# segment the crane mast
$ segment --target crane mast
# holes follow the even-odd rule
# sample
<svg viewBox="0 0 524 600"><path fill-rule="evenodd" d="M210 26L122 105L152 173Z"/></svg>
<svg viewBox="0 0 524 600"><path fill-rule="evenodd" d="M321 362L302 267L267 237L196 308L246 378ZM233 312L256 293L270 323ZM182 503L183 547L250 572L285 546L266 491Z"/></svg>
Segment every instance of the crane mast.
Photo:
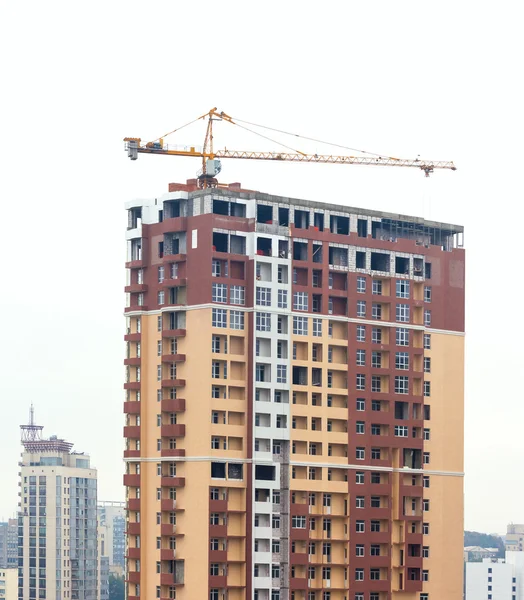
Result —
<svg viewBox="0 0 524 600"><path fill-rule="evenodd" d="M231 150L226 149L214 151L213 144L213 122L219 120L237 124L230 116L213 108L208 112L194 120L208 119L202 150L194 146L184 147L170 147L164 143L163 137L143 145L141 138L128 137L124 138L125 148L131 160L136 160L139 153L173 156L198 157L202 159L202 167L198 174L199 185L203 188L214 187L218 185L216 177L221 170L221 159L230 158L241 159L336 164L375 166L412 167L422 170L427 177L436 169L442 169L457 170L452 161L433 161L418 159L403 159L379 155L365 156L359 156L324 154L309 154L296 150L292 152Z"/></svg>

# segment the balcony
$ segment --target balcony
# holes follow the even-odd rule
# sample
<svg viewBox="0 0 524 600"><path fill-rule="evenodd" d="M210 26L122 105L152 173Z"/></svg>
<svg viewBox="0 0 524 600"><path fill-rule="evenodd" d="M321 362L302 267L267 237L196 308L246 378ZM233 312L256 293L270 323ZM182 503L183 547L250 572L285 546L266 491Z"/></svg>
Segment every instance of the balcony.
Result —
<svg viewBox="0 0 524 600"><path fill-rule="evenodd" d="M290 556L292 565L308 565L309 563L309 557L307 553L291 553Z"/></svg>
<svg viewBox="0 0 524 600"><path fill-rule="evenodd" d="M227 535L227 526L225 525L210 525L209 528L209 537L214 538L225 538Z"/></svg>
<svg viewBox="0 0 524 600"><path fill-rule="evenodd" d="M183 387L187 384L186 383L185 379L165 379L167 380L162 380L161 385L164 388Z"/></svg>
<svg viewBox="0 0 524 600"><path fill-rule="evenodd" d="M175 574L173 573L161 573L160 576L160 581L161 585L165 585L170 586L175 584Z"/></svg>
<svg viewBox="0 0 524 600"><path fill-rule="evenodd" d="M124 365L129 366L140 366L141 362L141 358L139 357L131 357L133 358L128 358L124 359Z"/></svg>
<svg viewBox="0 0 524 600"><path fill-rule="evenodd" d="M176 555L176 551L173 549L161 549L160 551L160 555L161 561L170 561L175 559Z"/></svg>
<svg viewBox="0 0 524 600"><path fill-rule="evenodd" d="M140 426L125 426L123 429L123 433L125 438L135 439L139 439L140 437Z"/></svg>
<svg viewBox="0 0 524 600"><path fill-rule="evenodd" d="M140 582L140 572L133 571L129 571L127 574L127 581L134 584L139 584Z"/></svg>
<svg viewBox="0 0 524 600"><path fill-rule="evenodd" d="M211 562L220 563L224 563L228 561L227 552L226 550L210 550L209 553L209 561Z"/></svg>
<svg viewBox="0 0 524 600"><path fill-rule="evenodd" d="M162 476L161 479L161 486L164 487L185 487L185 478L183 477L174 477Z"/></svg>
<svg viewBox="0 0 524 600"><path fill-rule="evenodd" d="M140 450L124 450L124 458L140 458Z"/></svg>
<svg viewBox="0 0 524 600"><path fill-rule="evenodd" d="M176 501L171 499L162 499L161 502L161 511L172 511L176 510Z"/></svg>
<svg viewBox="0 0 524 600"><path fill-rule="evenodd" d="M169 524L161 524L161 535L164 536L171 536L175 534L176 532L176 526L168 523Z"/></svg>
<svg viewBox="0 0 524 600"><path fill-rule="evenodd" d="M145 284L132 283L132 284L125 286L125 292L128 293L143 293L147 292L148 286Z"/></svg>
<svg viewBox="0 0 524 600"><path fill-rule="evenodd" d="M209 579L209 586L215 588L226 588L227 586L227 577L226 575L220 576L210 576Z"/></svg>
<svg viewBox="0 0 524 600"><path fill-rule="evenodd" d="M139 487L140 485L140 474L124 474L123 478L123 482L124 486L131 487Z"/></svg>
<svg viewBox="0 0 524 600"><path fill-rule="evenodd" d="M130 342L137 342L141 340L141 332L136 332L134 333L129 333L125 334L124 339L125 341Z"/></svg>
<svg viewBox="0 0 524 600"><path fill-rule="evenodd" d="M130 559L134 559L136 560L140 559L140 548L134 547L128 547L126 556Z"/></svg>
<svg viewBox="0 0 524 600"><path fill-rule="evenodd" d="M161 450L161 457L181 457L185 456L186 452L185 449L167 449L167 448Z"/></svg>
<svg viewBox="0 0 524 600"><path fill-rule="evenodd" d="M293 590L307 590L308 588L308 582L307 578L294 578L290 577L290 589Z"/></svg>
<svg viewBox="0 0 524 600"><path fill-rule="evenodd" d="M131 269L136 268L140 268L144 266L144 263L142 259L137 259L139 260L134 260L128 261L125 263L125 267Z"/></svg>
<svg viewBox="0 0 524 600"><path fill-rule="evenodd" d="M227 500L210 500L209 503L209 511L212 512L222 512L222 513L227 511Z"/></svg>
<svg viewBox="0 0 524 600"><path fill-rule="evenodd" d="M134 381L132 382L128 382L124 383L124 389L127 390L140 390L140 381Z"/></svg>
<svg viewBox="0 0 524 600"><path fill-rule="evenodd" d="M309 532L307 529L303 528L292 528L290 531L290 536L291 540L308 540L309 536Z"/></svg>
<svg viewBox="0 0 524 600"><path fill-rule="evenodd" d="M133 401L131 402L124 402L124 414L138 415L140 414L140 410L141 404L140 402Z"/></svg>
<svg viewBox="0 0 524 600"><path fill-rule="evenodd" d="M164 363L168 363L185 362L186 358L186 354L166 354L162 355L162 362Z"/></svg>
<svg viewBox="0 0 524 600"><path fill-rule="evenodd" d="M186 408L186 403L185 399L180 399L161 399L161 411L171 413L180 412L184 412Z"/></svg>
<svg viewBox="0 0 524 600"><path fill-rule="evenodd" d="M165 338L185 337L186 335L186 329L163 329L162 332L162 337Z"/></svg>
<svg viewBox="0 0 524 600"><path fill-rule="evenodd" d="M160 429L162 437L181 437L185 436L185 424L165 424L167 425L162 425Z"/></svg>
<svg viewBox="0 0 524 600"><path fill-rule="evenodd" d="M129 498L127 502L127 509L130 511L140 511L140 498Z"/></svg>
<svg viewBox="0 0 524 600"><path fill-rule="evenodd" d="M127 535L140 535L140 523L134 522L129 522L126 529Z"/></svg>

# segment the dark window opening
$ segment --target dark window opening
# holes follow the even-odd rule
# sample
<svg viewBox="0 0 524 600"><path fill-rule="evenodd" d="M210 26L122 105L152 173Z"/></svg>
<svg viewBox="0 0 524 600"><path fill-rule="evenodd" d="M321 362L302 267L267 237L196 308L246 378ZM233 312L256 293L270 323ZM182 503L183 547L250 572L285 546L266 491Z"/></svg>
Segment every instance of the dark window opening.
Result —
<svg viewBox="0 0 524 600"><path fill-rule="evenodd" d="M395 259L395 270L396 274L409 274L409 258L407 257L403 257L397 256Z"/></svg>
<svg viewBox="0 0 524 600"><path fill-rule="evenodd" d="M228 466L228 478L231 479L242 479L243 477L243 466L242 464L234 463L229 463Z"/></svg>
<svg viewBox="0 0 524 600"><path fill-rule="evenodd" d="M221 463L213 462L211 464L211 477L214 478L220 478L225 479L226 475L226 467L225 463Z"/></svg>
<svg viewBox="0 0 524 600"><path fill-rule="evenodd" d="M228 253L228 235L223 233L213 232L213 251Z"/></svg>
<svg viewBox="0 0 524 600"><path fill-rule="evenodd" d="M313 247L313 254L312 258L314 263L322 263L322 245L320 244L315 244L314 242Z"/></svg>
<svg viewBox="0 0 524 600"><path fill-rule="evenodd" d="M365 269L366 267L366 253L362 251L356 251L356 268L361 269Z"/></svg>
<svg viewBox="0 0 524 600"><path fill-rule="evenodd" d="M323 231L324 229L324 214L322 213L314 213L314 228L319 231Z"/></svg>
<svg viewBox="0 0 524 600"><path fill-rule="evenodd" d="M294 241L293 244L293 259L298 260L307 261L307 243Z"/></svg>
<svg viewBox="0 0 524 600"><path fill-rule="evenodd" d="M170 201L164 201L164 214L166 219L180 217L181 215L181 200L172 200Z"/></svg>
<svg viewBox="0 0 524 600"><path fill-rule="evenodd" d="M158 243L158 257L161 258L164 256L164 243L163 241Z"/></svg>
<svg viewBox="0 0 524 600"><path fill-rule="evenodd" d="M359 237L367 237L368 233L368 224L367 220L362 219L358 219L357 224L357 232Z"/></svg>
<svg viewBox="0 0 524 600"><path fill-rule="evenodd" d="M316 313L320 313L321 312L322 300L322 295L317 294L313 294L312 297L312 312Z"/></svg>
<svg viewBox="0 0 524 600"><path fill-rule="evenodd" d="M424 275L426 279L431 279L432 273L432 267L431 263L425 263L424 268Z"/></svg>
<svg viewBox="0 0 524 600"><path fill-rule="evenodd" d="M386 272L390 272L390 255L386 253L382 253L372 252L371 255L371 270Z"/></svg>
<svg viewBox="0 0 524 600"><path fill-rule="evenodd" d="M255 470L255 479L259 480L274 481L275 479L275 467L267 465L256 465Z"/></svg>
<svg viewBox="0 0 524 600"><path fill-rule="evenodd" d="M238 254L245 255L246 251L246 237L231 234L230 237L230 250L229 250L231 254Z"/></svg>
<svg viewBox="0 0 524 600"><path fill-rule="evenodd" d="M422 276L423 272L424 265L423 260L422 258L414 258L414 275L417 276Z"/></svg>
<svg viewBox="0 0 524 600"><path fill-rule="evenodd" d="M258 204L257 207L257 222L260 223L272 224L273 214L273 207L268 205Z"/></svg>
<svg viewBox="0 0 524 600"><path fill-rule="evenodd" d="M283 227L288 227L289 225L289 208L279 207L278 209L278 213L279 225Z"/></svg>
<svg viewBox="0 0 524 600"><path fill-rule="evenodd" d="M225 215L229 215L229 202L221 200L215 200L217 199L213 200L213 212L214 214Z"/></svg>
<svg viewBox="0 0 524 600"><path fill-rule="evenodd" d="M309 211L295 210L295 227L301 229L309 229Z"/></svg>
<svg viewBox="0 0 524 600"><path fill-rule="evenodd" d="M329 249L329 264L332 266L337 266L348 267L348 252L347 248L334 247L330 246Z"/></svg>
<svg viewBox="0 0 524 600"><path fill-rule="evenodd" d="M293 366L292 383L295 385L307 385L307 379L308 381L307 372L307 368L303 367Z"/></svg>
<svg viewBox="0 0 524 600"><path fill-rule="evenodd" d="M336 215L330 215L330 229L332 233L344 235L349 235L349 230L350 222L349 217L340 216Z"/></svg>
<svg viewBox="0 0 524 600"><path fill-rule="evenodd" d="M258 237L257 240L257 255L270 256L271 256L271 240L270 238Z"/></svg>
<svg viewBox="0 0 524 600"><path fill-rule="evenodd" d="M422 469L422 451L417 449L413 449L405 448L403 451L403 466L414 469Z"/></svg>
<svg viewBox="0 0 524 600"><path fill-rule="evenodd" d="M142 216L142 207L136 207L128 210L128 229L135 229L140 225Z"/></svg>
<svg viewBox="0 0 524 600"><path fill-rule="evenodd" d="M424 416L424 420L430 420L430 406L428 405L424 405L423 408Z"/></svg>
<svg viewBox="0 0 524 600"><path fill-rule="evenodd" d="M282 258L288 258L289 248L289 244L287 240L279 240L278 244L279 252L279 257Z"/></svg>
<svg viewBox="0 0 524 600"><path fill-rule="evenodd" d="M405 420L408 419L408 414L409 406L407 402L403 402L395 401L395 419Z"/></svg>
<svg viewBox="0 0 524 600"><path fill-rule="evenodd" d="M312 277L312 284L314 288L321 288L322 286L322 271L320 270L313 270Z"/></svg>

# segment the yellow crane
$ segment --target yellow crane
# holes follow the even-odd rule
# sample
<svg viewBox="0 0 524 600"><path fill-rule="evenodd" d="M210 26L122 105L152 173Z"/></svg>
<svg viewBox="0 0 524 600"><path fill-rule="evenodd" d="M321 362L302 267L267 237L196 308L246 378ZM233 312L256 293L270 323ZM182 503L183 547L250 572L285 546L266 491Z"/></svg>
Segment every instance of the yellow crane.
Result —
<svg viewBox="0 0 524 600"><path fill-rule="evenodd" d="M207 113L153 141L142 144L141 138L128 137L124 138L125 148L131 160L136 160L139 153L162 155L193 157L202 158L202 168L198 175L199 185L203 188L214 187L218 185L216 177L221 170L221 164L220 159L229 158L318 163L366 165L374 166L414 167L422 170L427 177L436 169L444 169L457 170L452 161L431 161L419 159L402 159L365 152L368 156L359 156L315 154L308 154L284 145L287 151L253 151L221 149L215 151L213 147L213 121L225 121L255 133L242 124L248 124L259 127L263 126L233 118L224 112L218 112L216 106ZM192 146L186 147L170 147L164 144L165 137L199 120L208 120L202 149ZM268 127L263 128L316 142L321 141ZM266 136L261 135L266 139L271 139Z"/></svg>

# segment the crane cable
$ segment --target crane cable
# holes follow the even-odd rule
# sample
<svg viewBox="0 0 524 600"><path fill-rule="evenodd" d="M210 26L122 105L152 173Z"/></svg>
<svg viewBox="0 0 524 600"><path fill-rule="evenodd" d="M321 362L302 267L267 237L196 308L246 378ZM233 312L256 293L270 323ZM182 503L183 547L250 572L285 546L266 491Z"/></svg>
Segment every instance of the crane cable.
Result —
<svg viewBox="0 0 524 600"><path fill-rule="evenodd" d="M232 117L236 122L245 123L249 125L266 129L287 135L300 138L306 140L328 145L339 148L356 152L367 154L381 158L390 158L394 160L399 160L395 158L385 155L359 149L357 149L334 143L324 141L314 138L308 137L274 128L258 124ZM249 132L250 130L246 128Z"/></svg>
<svg viewBox="0 0 524 600"><path fill-rule="evenodd" d="M172 134L202 119L202 116L199 117L173 130L150 141L150 143L153 143L158 141L163 138L167 137L167 136Z"/></svg>

